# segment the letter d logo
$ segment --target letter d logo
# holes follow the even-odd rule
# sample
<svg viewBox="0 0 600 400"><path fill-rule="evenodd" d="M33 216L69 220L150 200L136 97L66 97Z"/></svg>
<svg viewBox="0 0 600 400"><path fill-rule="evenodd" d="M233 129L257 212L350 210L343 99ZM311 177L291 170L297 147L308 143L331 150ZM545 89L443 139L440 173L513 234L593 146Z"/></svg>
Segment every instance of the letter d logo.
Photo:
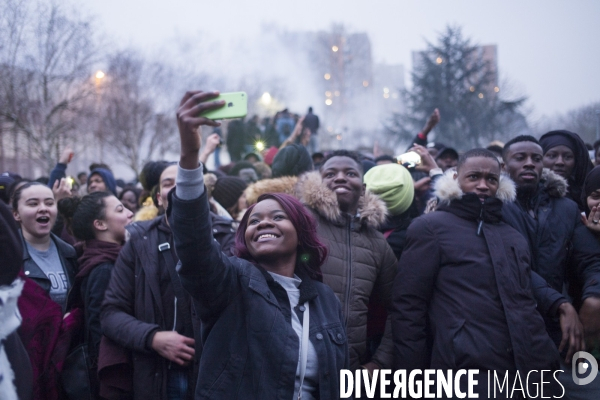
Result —
<svg viewBox="0 0 600 400"><path fill-rule="evenodd" d="M596 377L598 373L598 364L595 358L589 353L581 351L574 354L572 360L572 377L575 384L580 385L586 385L592 382ZM591 370L589 375L585 378L579 378L580 375L585 375L591 364ZM586 361L578 365L577 364L577 360L582 358Z"/></svg>

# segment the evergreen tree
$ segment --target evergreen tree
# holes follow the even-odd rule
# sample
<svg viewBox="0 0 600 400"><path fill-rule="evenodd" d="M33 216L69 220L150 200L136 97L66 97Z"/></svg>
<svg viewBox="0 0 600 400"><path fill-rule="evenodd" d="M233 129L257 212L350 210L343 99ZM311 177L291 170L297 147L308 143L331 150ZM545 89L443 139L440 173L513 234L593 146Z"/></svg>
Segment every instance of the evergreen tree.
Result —
<svg viewBox="0 0 600 400"><path fill-rule="evenodd" d="M403 113L394 115L390 130L398 140L410 140L435 108L439 108L442 120L436 128L436 140L463 149L484 146L494 139L506 140L516 134L515 129L521 130L526 123L520 110L526 99L525 97L510 101L502 100L500 96L495 65L491 65L483 56L482 48L472 44L470 39L463 37L460 27L448 27L440 36L436 44L427 42L427 51L414 54L412 77L413 85L411 89L402 91L407 110Z"/></svg>

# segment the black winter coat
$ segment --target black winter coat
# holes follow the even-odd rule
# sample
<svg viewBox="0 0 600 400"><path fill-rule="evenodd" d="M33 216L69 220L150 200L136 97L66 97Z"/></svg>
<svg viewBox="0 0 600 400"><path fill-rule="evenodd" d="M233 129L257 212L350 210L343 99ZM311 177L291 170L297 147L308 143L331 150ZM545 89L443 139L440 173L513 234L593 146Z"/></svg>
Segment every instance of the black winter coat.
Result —
<svg viewBox="0 0 600 400"><path fill-rule="evenodd" d="M600 245L592 233L582 224L577 204L566 197L567 185L563 178L544 168L541 185L536 194L528 200L519 199L503 206L503 219L522 234L527 239L533 269L557 291L561 292L569 274L577 275L583 284L581 299L573 299L577 302L591 296L600 296ZM556 344L560 343L561 333L558 319L546 319L549 332ZM528 209L533 210L535 218L528 213Z"/></svg>
<svg viewBox="0 0 600 400"><path fill-rule="evenodd" d="M386 237L386 240L398 260L400 259L406 240L406 232L412 220L410 214L413 208L411 205L411 208L404 213L397 215L388 215L387 219L378 230Z"/></svg>
<svg viewBox="0 0 600 400"><path fill-rule="evenodd" d="M394 309L392 318L397 367L404 369L480 369L480 378L488 370L510 371L513 375L518 370L523 377L531 370L556 370L559 366L559 355L547 333L533 296L527 244L519 233L501 221L501 200L488 198L483 206L475 194L467 194L434 212L415 219L407 231L407 242L400 263L400 269L394 284Z"/></svg>
<svg viewBox="0 0 600 400"><path fill-rule="evenodd" d="M93 269L89 274L81 280L81 294L85 316L85 325L87 336L84 340L88 345L89 354L94 363L97 362L99 348L102 335L102 330L100 320L101 306L110 280L113 263L108 262L104 262Z"/></svg>
<svg viewBox="0 0 600 400"><path fill-rule="evenodd" d="M174 322L166 320L161 295L160 278L161 274L159 262L161 256L157 249L160 243L158 230L164 216L152 220L130 224L127 228L131 236L124 246L113 269L111 278L102 307L101 322L104 335L121 346L132 351L134 399L147 400L159 400L167 398L166 391L169 361L152 350L151 341L155 332L159 330L171 330ZM198 359L200 352L196 345L197 352L189 383L190 387L194 388ZM192 317L195 332L199 332L199 321Z"/></svg>
<svg viewBox="0 0 600 400"><path fill-rule="evenodd" d="M291 312L296 312L302 322L302 303L308 300L310 309L310 325L309 338L317 351L319 366L319 392L317 397L322 400L339 398L339 370L348 367L348 350L340 303L330 288L301 274L300 297L299 305L291 311L286 291L261 268L243 259L224 256L217 242L212 239L206 191L199 198L187 201L179 199L174 195L171 200L172 212L171 218L176 248L181 264L179 272L182 282L191 295L202 322L202 337L203 351L200 363L196 399L292 399L299 353L299 339L291 324Z"/></svg>

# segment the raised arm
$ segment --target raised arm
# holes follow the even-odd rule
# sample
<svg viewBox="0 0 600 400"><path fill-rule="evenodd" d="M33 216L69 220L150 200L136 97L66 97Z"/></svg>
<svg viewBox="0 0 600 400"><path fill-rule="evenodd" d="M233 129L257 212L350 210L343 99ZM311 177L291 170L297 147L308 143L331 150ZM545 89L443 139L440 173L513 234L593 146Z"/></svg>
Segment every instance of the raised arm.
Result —
<svg viewBox="0 0 600 400"><path fill-rule="evenodd" d="M215 92L187 92L183 99L177 113L181 144L181 152L176 189L169 202L169 221L172 228L176 250L180 260L179 273L183 285L196 301L197 310L203 322L207 322L217 317L236 293L238 260L234 258L230 260L222 254L219 244L213 239L211 221L208 202L203 180L202 167L198 160L201 146L201 138L200 125L219 126L217 122L198 116L203 111L222 107L224 102L209 102L219 94Z"/></svg>
<svg viewBox="0 0 600 400"><path fill-rule="evenodd" d="M436 107L428 119L422 130L416 135L413 141L409 147L409 149L416 144L423 146L427 146L428 141L427 137L431 130L439 123L440 119L440 112Z"/></svg>
<svg viewBox="0 0 600 400"><path fill-rule="evenodd" d="M57 164L51 172L49 178L48 187L53 188L56 181L60 181L61 179L66 177L66 170L68 165L71 161L73 157L74 153L71 147L67 146L62 152Z"/></svg>

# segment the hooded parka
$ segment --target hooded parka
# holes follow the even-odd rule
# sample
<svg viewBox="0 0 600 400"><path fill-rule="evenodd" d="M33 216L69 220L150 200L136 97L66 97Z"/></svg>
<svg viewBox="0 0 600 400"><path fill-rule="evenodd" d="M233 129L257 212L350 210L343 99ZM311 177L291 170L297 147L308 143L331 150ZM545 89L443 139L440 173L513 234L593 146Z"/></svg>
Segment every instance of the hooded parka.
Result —
<svg viewBox="0 0 600 400"><path fill-rule="evenodd" d="M515 201L507 203L502 211L504 220L523 235L527 239L531 260L532 269L548 282L553 289L562 293L564 283L571 277L583 283L574 301L576 306L583 300L590 296L600 296L600 245L593 235L581 221L580 212L576 203L565 197L567 193L567 182L561 177L548 169L544 169L538 189L531 197L524 199L518 197ZM561 332L558 319L546 319L549 333L557 345L561 339Z"/></svg>
<svg viewBox="0 0 600 400"><path fill-rule="evenodd" d="M473 193L463 194L452 174L445 174L438 182L435 193L440 201L437 211L422 216L414 220L408 230L406 246L400 261L400 268L394 284L394 305L392 320L397 368L410 370L431 368L444 370L479 369L479 378L485 379L488 371L509 372L513 378L518 370L522 378L531 370L556 370L559 366L559 355L548 335L533 296L527 243L519 233L501 220L502 202L514 199L514 183L503 176L496 198L487 198L484 203ZM486 388L480 386L479 393L486 393Z"/></svg>

